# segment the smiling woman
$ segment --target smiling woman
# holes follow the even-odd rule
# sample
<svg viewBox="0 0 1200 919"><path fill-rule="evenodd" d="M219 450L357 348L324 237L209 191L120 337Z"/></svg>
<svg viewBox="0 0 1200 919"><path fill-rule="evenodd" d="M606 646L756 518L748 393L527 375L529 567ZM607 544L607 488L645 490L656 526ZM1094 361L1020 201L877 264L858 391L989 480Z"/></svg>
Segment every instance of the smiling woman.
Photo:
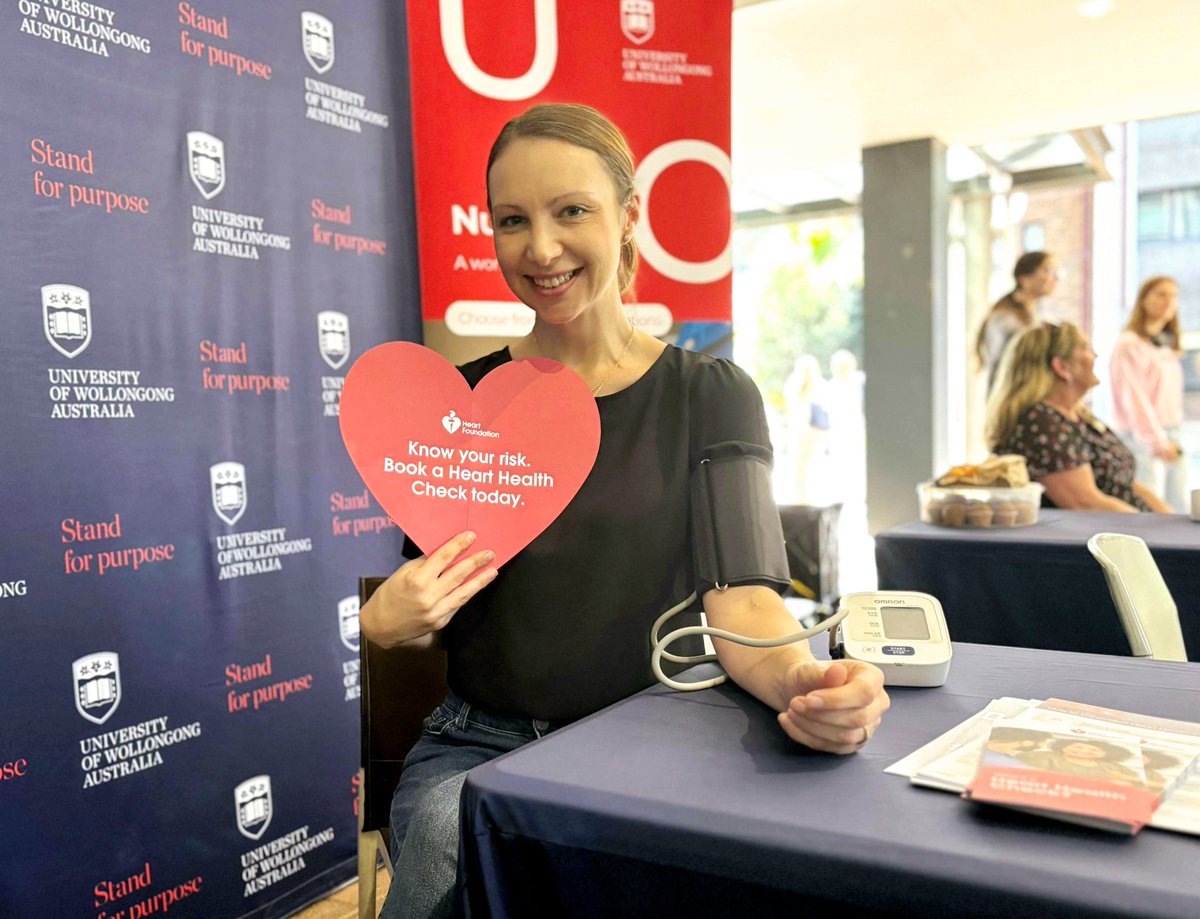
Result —
<svg viewBox="0 0 1200 919"><path fill-rule="evenodd" d="M636 216L636 204L619 201L612 183L590 151L556 140L520 139L510 144L495 161L489 174L489 186L495 190L496 199L492 205L495 247L501 272L516 295L536 312L539 326L561 325L582 318L594 328L613 317L622 318L619 257L624 237L631 235ZM541 177L558 173L552 184ZM550 335L546 345L557 344L557 336ZM627 337L622 327L621 342Z"/></svg>
<svg viewBox="0 0 1200 919"><path fill-rule="evenodd" d="M662 351L661 344L648 336L637 336L620 299L630 286L638 263L633 233L639 214L632 156L618 130L594 111L581 106L538 106L506 125L493 146L487 167L487 186L498 264L509 288L537 314L533 331L515 350L518 357L539 355L558 358L581 374L595 393L618 391L639 378Z"/></svg>
<svg viewBox="0 0 1200 919"><path fill-rule="evenodd" d="M491 549L467 531L399 568L360 611L361 633L379 644L440 640L447 650L448 696L407 758L390 814L396 872L382 916L453 914L455 907L460 794L468 769L652 685L649 633L659 615L692 593L714 627L757 638L795 637L799 628L776 591L790 583L780 521L774 505L740 503L718 520L706 503L702 525L691 503L711 464L727 464L769 494L770 444L761 397L750 378L733 363L668 345L634 328L622 302L638 262L632 233L639 217L632 156L620 132L596 110L580 105L543 105L506 124L489 156L487 182L497 261L509 288L536 314L532 332L512 345L458 368L473 388L492 370L525 358L552 357L576 371L592 390L600 422L600 445L592 471L556 520L497 572ZM779 728L793 741L826 753L853 754L873 735L889 702L878 669L860 662L817 662L803 640L766 651L719 642L719 662L732 679L775 711ZM737 570L705 567L718 531L723 544L755 546ZM541 487L537 472L500 472L511 487Z"/></svg>

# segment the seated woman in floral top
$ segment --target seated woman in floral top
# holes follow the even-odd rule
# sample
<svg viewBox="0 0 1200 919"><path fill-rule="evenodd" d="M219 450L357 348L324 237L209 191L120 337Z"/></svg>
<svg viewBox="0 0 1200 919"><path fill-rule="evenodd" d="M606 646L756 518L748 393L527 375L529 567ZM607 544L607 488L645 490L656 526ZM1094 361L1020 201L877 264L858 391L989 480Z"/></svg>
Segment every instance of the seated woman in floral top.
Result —
<svg viewBox="0 0 1200 919"><path fill-rule="evenodd" d="M986 432L989 446L995 454L1018 454L1025 457L1031 478L1044 486L1043 505L1065 509L1169 512L1169 508L1151 490L1134 479L1135 460L1128 448L1081 403L1086 393L1099 382L1094 372L1096 357L1087 338L1076 325L1047 323L1025 331L1011 344L1002 361L998 381L989 400Z"/></svg>

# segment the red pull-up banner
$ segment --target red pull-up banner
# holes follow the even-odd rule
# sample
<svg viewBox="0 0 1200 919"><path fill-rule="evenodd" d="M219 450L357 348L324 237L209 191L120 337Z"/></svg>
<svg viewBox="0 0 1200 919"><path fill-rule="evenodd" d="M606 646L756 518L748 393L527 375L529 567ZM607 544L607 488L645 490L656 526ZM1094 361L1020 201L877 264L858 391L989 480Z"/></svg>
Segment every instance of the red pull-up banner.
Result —
<svg viewBox="0 0 1200 919"><path fill-rule="evenodd" d="M731 321L730 101L731 7L728 0L606 0L586 3L527 0L515 4L443 0L408 4L417 215L424 320L445 322L449 332L460 335L518 335L532 325L533 313L513 299L496 265L486 204L485 169L489 148L504 122L540 102L579 102L594 106L614 121L627 137L635 158L642 213L636 236L642 263L633 290L632 316L644 330L661 335L680 322Z"/></svg>

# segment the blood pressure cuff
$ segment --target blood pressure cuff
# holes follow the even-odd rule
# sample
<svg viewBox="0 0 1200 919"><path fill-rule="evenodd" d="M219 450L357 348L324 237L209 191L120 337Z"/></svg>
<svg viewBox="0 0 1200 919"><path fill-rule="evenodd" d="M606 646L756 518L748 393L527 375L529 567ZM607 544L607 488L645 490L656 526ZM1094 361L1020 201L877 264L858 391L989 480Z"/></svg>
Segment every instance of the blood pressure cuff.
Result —
<svg viewBox="0 0 1200 919"><path fill-rule="evenodd" d="M693 561L696 585L701 597L708 588L762 583L782 592L791 582L779 511L772 497L770 476L771 454L766 448L740 441L730 441L714 445L704 451L690 481Z"/></svg>

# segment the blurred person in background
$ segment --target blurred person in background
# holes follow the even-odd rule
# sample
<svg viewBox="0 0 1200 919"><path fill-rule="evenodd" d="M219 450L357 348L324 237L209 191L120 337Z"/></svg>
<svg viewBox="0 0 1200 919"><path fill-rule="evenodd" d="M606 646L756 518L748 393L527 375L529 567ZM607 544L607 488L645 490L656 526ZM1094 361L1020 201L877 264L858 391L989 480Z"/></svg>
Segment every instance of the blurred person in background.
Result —
<svg viewBox="0 0 1200 919"><path fill-rule="evenodd" d="M786 409L784 460L791 474L789 491L794 504L814 504L826 486L824 464L830 420L824 401L824 380L817 357L803 353L794 363L793 369L784 382L783 392Z"/></svg>
<svg viewBox="0 0 1200 919"><path fill-rule="evenodd" d="M989 448L996 454L1017 454L1025 457L1030 477L1044 486L1043 505L1071 510L1144 511L1170 512L1170 508L1147 486L1136 479L1134 456L1121 440L1083 404L1083 398L1099 381L1094 372L1096 356L1086 336L1072 323L1041 323L1021 333L1005 352L988 405L986 433Z"/></svg>
<svg viewBox="0 0 1200 919"><path fill-rule="evenodd" d="M988 393L992 391L1001 357L1012 338L1038 321L1037 308L1040 301L1053 293L1062 274L1058 261L1053 255L1042 251L1033 251L1022 254L1013 268L1015 287L992 305L978 331L974 349L981 368L987 371Z"/></svg>
<svg viewBox="0 0 1200 919"><path fill-rule="evenodd" d="M1137 478L1159 495L1176 512L1187 513L1187 467L1179 443L1180 427L1183 420L1183 371L1180 363L1181 335L1178 314L1178 285L1171 277L1154 276L1141 285L1129 320L1114 349L1111 360L1114 426L1135 457Z"/></svg>
<svg viewBox="0 0 1200 919"><path fill-rule="evenodd" d="M841 348L830 357L831 376L825 387L825 403L829 417L828 453L833 489L832 499L846 503L865 504L865 423L863 406L864 376L853 353Z"/></svg>

